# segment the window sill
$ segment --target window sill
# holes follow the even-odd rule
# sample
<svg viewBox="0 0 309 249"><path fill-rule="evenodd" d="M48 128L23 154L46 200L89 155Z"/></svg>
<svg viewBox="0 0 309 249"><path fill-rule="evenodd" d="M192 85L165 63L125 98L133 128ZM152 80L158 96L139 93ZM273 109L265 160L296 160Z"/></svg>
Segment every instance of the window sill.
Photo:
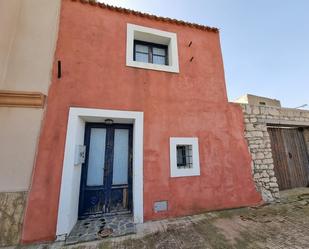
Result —
<svg viewBox="0 0 309 249"><path fill-rule="evenodd" d="M175 73L179 73L179 69L180 68L176 67L165 65L156 64L148 63L133 61L128 61L126 65L129 67L133 67L137 68L148 69L159 71L162 71Z"/></svg>
<svg viewBox="0 0 309 249"><path fill-rule="evenodd" d="M196 176L200 176L200 171L199 169L195 169L191 168L193 169L179 169L173 170L173 173L171 174L171 178L180 177L185 177Z"/></svg>

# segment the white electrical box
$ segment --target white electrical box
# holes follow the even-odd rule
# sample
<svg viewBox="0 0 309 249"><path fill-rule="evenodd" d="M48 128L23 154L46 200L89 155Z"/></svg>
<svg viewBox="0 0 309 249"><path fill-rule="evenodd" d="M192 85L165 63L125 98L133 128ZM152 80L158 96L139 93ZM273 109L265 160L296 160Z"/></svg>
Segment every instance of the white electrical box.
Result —
<svg viewBox="0 0 309 249"><path fill-rule="evenodd" d="M75 154L74 166L75 165L79 165L85 163L86 150L86 146L82 145L76 145Z"/></svg>

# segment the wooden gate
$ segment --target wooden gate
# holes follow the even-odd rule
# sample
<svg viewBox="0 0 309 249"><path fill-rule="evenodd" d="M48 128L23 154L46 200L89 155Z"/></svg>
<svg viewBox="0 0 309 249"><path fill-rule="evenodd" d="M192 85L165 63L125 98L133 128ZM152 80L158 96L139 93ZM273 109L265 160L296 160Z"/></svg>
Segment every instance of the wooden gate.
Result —
<svg viewBox="0 0 309 249"><path fill-rule="evenodd" d="M302 130L297 128L275 128L267 128L270 136L272 151L274 163L274 168L275 174L277 178L279 187L280 190L289 189L299 187L304 187L308 186L309 180L309 160L305 141Z"/></svg>

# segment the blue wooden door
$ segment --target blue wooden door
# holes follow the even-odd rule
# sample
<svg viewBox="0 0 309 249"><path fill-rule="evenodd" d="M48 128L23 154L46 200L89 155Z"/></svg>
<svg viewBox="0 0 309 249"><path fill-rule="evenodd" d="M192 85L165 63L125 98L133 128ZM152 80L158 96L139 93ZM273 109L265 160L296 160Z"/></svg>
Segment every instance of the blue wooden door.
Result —
<svg viewBox="0 0 309 249"><path fill-rule="evenodd" d="M79 217L86 217L90 215L95 215L107 213L114 213L126 211L130 211L132 207L132 125L116 124L109 125L98 123L87 123L85 130L86 160L82 168L79 207Z"/></svg>

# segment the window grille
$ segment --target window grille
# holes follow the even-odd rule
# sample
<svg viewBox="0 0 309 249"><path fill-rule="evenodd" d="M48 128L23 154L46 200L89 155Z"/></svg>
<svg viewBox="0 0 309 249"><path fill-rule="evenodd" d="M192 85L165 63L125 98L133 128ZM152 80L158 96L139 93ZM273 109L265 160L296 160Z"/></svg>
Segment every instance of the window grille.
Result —
<svg viewBox="0 0 309 249"><path fill-rule="evenodd" d="M192 162L192 145L177 145L177 168L182 169L188 168L192 168L193 167Z"/></svg>

